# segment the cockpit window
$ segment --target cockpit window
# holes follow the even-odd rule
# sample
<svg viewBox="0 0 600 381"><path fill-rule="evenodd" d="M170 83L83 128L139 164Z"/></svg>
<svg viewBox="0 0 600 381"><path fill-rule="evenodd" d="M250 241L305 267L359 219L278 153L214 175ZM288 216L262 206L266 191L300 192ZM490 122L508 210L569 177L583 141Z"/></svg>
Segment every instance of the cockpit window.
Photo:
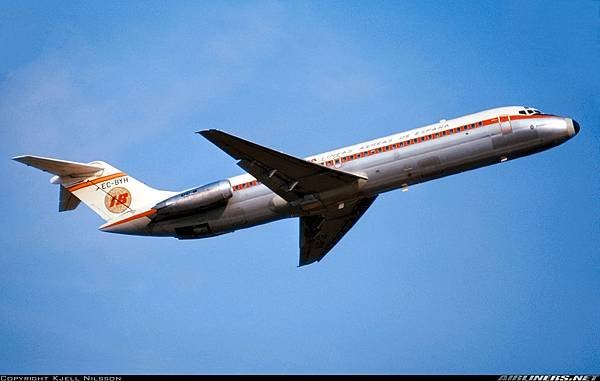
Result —
<svg viewBox="0 0 600 381"><path fill-rule="evenodd" d="M525 116L526 112L525 110L521 110L520 109L519 114L524 114Z"/></svg>

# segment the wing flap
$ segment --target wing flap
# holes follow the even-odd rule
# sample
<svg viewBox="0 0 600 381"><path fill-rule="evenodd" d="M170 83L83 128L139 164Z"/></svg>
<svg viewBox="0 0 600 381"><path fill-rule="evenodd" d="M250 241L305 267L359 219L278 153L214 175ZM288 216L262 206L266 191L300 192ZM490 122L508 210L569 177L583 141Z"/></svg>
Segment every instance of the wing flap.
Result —
<svg viewBox="0 0 600 381"><path fill-rule="evenodd" d="M300 251L299 266L307 265L321 260L355 224L375 200L377 196L360 199L350 204L347 202L343 209L330 210L320 215L305 217L300 217Z"/></svg>

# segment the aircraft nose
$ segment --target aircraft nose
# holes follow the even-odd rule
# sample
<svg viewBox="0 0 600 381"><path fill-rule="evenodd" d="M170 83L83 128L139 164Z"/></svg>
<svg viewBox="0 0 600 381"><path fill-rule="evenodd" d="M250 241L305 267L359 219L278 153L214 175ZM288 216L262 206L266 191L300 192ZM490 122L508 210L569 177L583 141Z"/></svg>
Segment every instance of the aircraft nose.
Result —
<svg viewBox="0 0 600 381"><path fill-rule="evenodd" d="M579 133L580 129L580 126L578 122L573 119L569 118L565 118L567 128L568 138L571 138Z"/></svg>
<svg viewBox="0 0 600 381"><path fill-rule="evenodd" d="M576 120L572 119L573 126L575 131L575 135L577 135L578 134L580 130L580 126L578 122Z"/></svg>

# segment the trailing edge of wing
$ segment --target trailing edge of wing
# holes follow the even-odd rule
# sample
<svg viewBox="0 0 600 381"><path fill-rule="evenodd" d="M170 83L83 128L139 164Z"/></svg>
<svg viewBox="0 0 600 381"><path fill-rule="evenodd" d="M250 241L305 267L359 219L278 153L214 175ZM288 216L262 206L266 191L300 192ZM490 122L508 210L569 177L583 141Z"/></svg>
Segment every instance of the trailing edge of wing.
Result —
<svg viewBox="0 0 600 381"><path fill-rule="evenodd" d="M321 260L354 225L361 217L375 200L377 196L360 199L353 203L347 202L343 209L334 209L321 215L305 217L300 217L300 251L299 266L307 265Z"/></svg>
<svg viewBox="0 0 600 381"><path fill-rule="evenodd" d="M256 178L278 195L288 201L293 201L301 198L309 194L314 194L341 187L366 178L362 176L330 168L295 157L257 144L217 130L212 129L197 132L203 136L238 161L238 165Z"/></svg>

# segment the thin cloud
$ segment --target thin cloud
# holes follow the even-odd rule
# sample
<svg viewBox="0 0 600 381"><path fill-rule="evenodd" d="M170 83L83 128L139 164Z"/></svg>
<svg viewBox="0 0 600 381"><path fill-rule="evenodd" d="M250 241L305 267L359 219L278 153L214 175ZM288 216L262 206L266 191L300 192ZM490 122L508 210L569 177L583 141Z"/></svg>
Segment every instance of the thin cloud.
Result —
<svg viewBox="0 0 600 381"><path fill-rule="evenodd" d="M89 156L90 144L101 144L104 155L114 153L132 144L131 136L145 136L175 127L178 120L205 107L211 100L224 95L247 80L260 55L269 48L277 33L279 22L277 8L262 7L258 9L225 9L219 17L236 23L236 28L227 28L227 22L214 24L207 15L199 14L191 15L187 29L178 25L166 26L160 36L151 35L144 39L123 36L124 42L115 40L117 54L106 53L105 42L92 41L79 34L67 37L63 34L57 34L44 51L33 60L10 73L0 85L0 122L3 140L10 142L10 149L19 152L65 155L85 158ZM123 49L123 44L137 44L149 48L141 52L139 48Z"/></svg>

